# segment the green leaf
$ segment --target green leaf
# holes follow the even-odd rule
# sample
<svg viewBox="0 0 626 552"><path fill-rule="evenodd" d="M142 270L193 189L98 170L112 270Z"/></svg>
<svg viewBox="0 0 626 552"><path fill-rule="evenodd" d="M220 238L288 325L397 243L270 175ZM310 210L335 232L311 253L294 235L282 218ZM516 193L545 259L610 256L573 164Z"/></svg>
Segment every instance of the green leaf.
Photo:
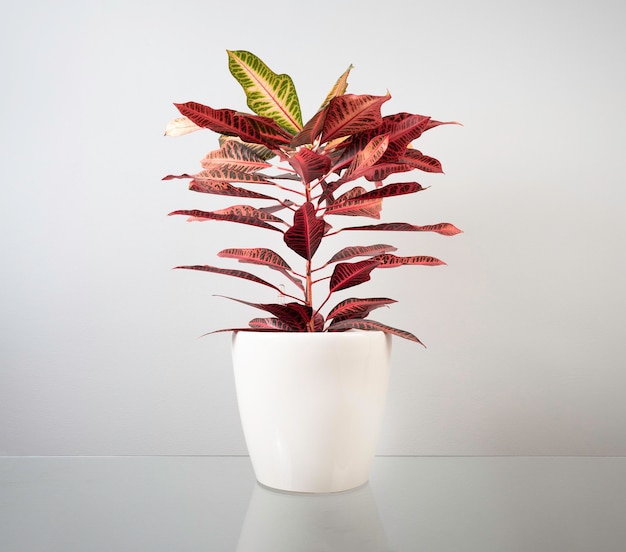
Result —
<svg viewBox="0 0 626 552"><path fill-rule="evenodd" d="M300 106L295 87L290 76L283 74L276 74L262 61L252 53L243 50L235 51L227 50L229 61L229 70L245 91L249 108L258 115L271 118L281 127L294 135L302 129L302 118Z"/></svg>

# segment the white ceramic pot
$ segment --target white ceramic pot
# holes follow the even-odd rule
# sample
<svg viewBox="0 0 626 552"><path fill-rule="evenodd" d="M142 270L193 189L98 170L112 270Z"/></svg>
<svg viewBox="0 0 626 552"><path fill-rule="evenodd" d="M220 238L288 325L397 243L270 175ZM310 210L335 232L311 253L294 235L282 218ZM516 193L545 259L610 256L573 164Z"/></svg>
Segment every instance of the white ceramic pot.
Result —
<svg viewBox="0 0 626 552"><path fill-rule="evenodd" d="M391 337L381 332L350 332L332 333L238 332L233 334L233 364L239 409L248 450L257 480L262 484L275 489L298 492L336 492L355 488L367 482L381 427L388 387L391 344Z"/></svg>

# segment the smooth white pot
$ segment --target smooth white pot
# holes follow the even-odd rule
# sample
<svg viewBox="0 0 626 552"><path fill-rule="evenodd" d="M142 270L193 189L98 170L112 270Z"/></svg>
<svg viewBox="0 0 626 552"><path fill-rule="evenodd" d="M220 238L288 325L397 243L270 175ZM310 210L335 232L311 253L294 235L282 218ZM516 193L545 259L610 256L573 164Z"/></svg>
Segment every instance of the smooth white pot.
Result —
<svg viewBox="0 0 626 552"><path fill-rule="evenodd" d="M233 363L239 409L248 450L257 480L262 484L275 489L298 492L336 492L355 488L367 482L381 427L388 387L391 344L391 337L381 332L350 332L336 333L237 332L233 334Z"/></svg>

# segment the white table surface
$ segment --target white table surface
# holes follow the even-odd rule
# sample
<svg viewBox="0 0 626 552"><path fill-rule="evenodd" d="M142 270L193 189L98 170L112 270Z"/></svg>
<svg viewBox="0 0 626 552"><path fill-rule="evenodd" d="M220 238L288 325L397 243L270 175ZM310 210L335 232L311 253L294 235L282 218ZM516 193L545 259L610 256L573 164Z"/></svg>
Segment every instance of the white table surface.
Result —
<svg viewBox="0 0 626 552"><path fill-rule="evenodd" d="M492 552L626 552L626 458L510 457L377 457L369 484L356 490L332 495L297 495L271 491L256 484L248 457L0 457L0 552L242 552L417 551Z"/></svg>

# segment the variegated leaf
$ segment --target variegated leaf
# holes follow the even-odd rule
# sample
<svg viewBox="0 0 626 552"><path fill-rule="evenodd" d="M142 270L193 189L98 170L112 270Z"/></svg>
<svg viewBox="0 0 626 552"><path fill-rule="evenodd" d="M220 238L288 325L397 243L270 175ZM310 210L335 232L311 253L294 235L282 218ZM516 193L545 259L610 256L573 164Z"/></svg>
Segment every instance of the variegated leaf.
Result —
<svg viewBox="0 0 626 552"><path fill-rule="evenodd" d="M243 88L247 98L247 104L253 112L261 116L268 117L290 133L295 134L302 129L302 119L300 106L295 87L290 76L283 74L276 74L261 60L252 53L245 51L227 51L229 60L229 68L231 73Z"/></svg>
<svg viewBox="0 0 626 552"><path fill-rule="evenodd" d="M173 137L185 135L199 130L201 129L201 127L192 122L189 118L185 117L179 117L170 121L166 126L164 135Z"/></svg>
<svg viewBox="0 0 626 552"><path fill-rule="evenodd" d="M329 103L332 98L345 94L348 86L347 80L350 72L353 68L352 63L345 72L341 75L332 88L325 99L320 108L321 109L325 107Z"/></svg>
<svg viewBox="0 0 626 552"><path fill-rule="evenodd" d="M260 284L271 288L281 293L282 295L282 290L278 287L266 281L251 273L245 271L233 269L225 269L208 265L189 265L185 266L178 266L174 269L186 269L220 274L234 277Z"/></svg>
<svg viewBox="0 0 626 552"><path fill-rule="evenodd" d="M246 205L238 205L221 210L209 212L198 210L179 210L169 213L169 215L183 215L188 216L190 221L218 220L234 222L282 232L281 230L273 226L265 221L278 222L284 222L270 214Z"/></svg>
<svg viewBox="0 0 626 552"><path fill-rule="evenodd" d="M372 259L380 262L377 268L389 268L407 265L425 265L430 266L445 265L446 263L432 256L398 256L391 254L382 254L374 257Z"/></svg>
<svg viewBox="0 0 626 552"><path fill-rule="evenodd" d="M297 210L294 216L293 226L284 233L284 240L287 246L303 258L310 260L318 248L322 240L324 233L325 225L324 221L316 216L315 208L311 202L306 202Z"/></svg>
<svg viewBox="0 0 626 552"><path fill-rule="evenodd" d="M242 113L231 109L216 109L194 102L188 102L183 104L174 104L182 114L190 119L199 126L210 129L218 133L241 138L245 142L260 144L271 149L275 149L290 142L290 135L269 118Z"/></svg>
<svg viewBox="0 0 626 552"><path fill-rule="evenodd" d="M366 230L381 231L411 231L434 232L442 235L451 236L463 232L450 223L440 223L432 225L418 226L407 223L402 223L396 222L394 223L385 223L355 227L348 227L337 230L336 233L349 230L356 231Z"/></svg>
<svg viewBox="0 0 626 552"><path fill-rule="evenodd" d="M230 258L234 258L242 262L262 265L277 269L292 270L288 264L278 253L266 248L229 248L221 251L217 254L219 257Z"/></svg>
<svg viewBox="0 0 626 552"><path fill-rule="evenodd" d="M374 244L376 245L364 246L354 246L346 247L342 249L334 255L331 258L324 266L341 261L345 261L356 257L365 256L371 257L374 256L397 250L397 248L391 245L383 244Z"/></svg>
<svg viewBox="0 0 626 552"><path fill-rule="evenodd" d="M192 180L189 184L189 190L197 192L219 195L239 197L251 199L262 199L279 201L277 199L260 193L233 186L230 183L216 180Z"/></svg>
<svg viewBox="0 0 626 552"><path fill-rule="evenodd" d="M355 286L370 280L370 274L372 270L378 266L378 261L365 260L353 263L340 263L336 265L330 279L330 293L332 293Z"/></svg>
<svg viewBox="0 0 626 552"><path fill-rule="evenodd" d="M367 317L372 310L397 302L396 300L385 298L369 298L365 299L359 298L348 298L336 305L328 314L327 320L333 320L333 324L346 319L361 319Z"/></svg>
<svg viewBox="0 0 626 552"><path fill-rule="evenodd" d="M408 331L400 330L372 320L364 319L347 319L330 326L328 331L344 331L354 329L369 331L382 331L387 334L398 336L420 344L425 347L425 345L414 335Z"/></svg>
<svg viewBox="0 0 626 552"><path fill-rule="evenodd" d="M222 145L219 150L212 151L205 156L201 162L203 168L209 170L222 169L253 173L265 168L271 167L272 165L256 154L252 149L241 142L234 140L227 140Z"/></svg>

